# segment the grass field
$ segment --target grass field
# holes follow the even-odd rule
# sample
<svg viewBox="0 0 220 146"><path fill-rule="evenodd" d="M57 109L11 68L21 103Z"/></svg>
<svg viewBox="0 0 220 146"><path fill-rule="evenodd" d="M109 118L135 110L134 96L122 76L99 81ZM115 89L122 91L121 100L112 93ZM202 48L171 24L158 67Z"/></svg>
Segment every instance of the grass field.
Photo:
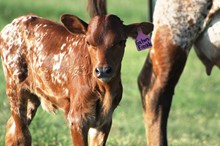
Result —
<svg viewBox="0 0 220 146"><path fill-rule="evenodd" d="M168 136L169 144L173 146L220 146L220 86L219 84L220 80L219 69L215 68L210 77L206 76L204 68L196 56L192 49L182 76L176 89L170 114L168 126ZM128 40L126 50L123 62L122 75L124 90L123 98L119 107L115 110L112 127L107 144L109 146L146 146L144 123L141 106L141 102L136 82L136 79L148 52L147 51L137 52L133 40ZM70 13L75 14L88 21L89 17L86 11L86 0L63 0L62 2L57 0L2 0L0 3L0 29L17 16L29 13L34 13L44 17L58 21L61 14L66 13ZM46 113L40 107L37 114L30 127L34 146L67 146L71 145L71 139L68 127L62 112L58 111L55 115ZM125 24L147 20L147 0L129 1L108 0L109 13L114 13L123 19ZM10 113L9 107L5 93L5 83L4 76L0 67L0 146L4 146L5 125Z"/></svg>

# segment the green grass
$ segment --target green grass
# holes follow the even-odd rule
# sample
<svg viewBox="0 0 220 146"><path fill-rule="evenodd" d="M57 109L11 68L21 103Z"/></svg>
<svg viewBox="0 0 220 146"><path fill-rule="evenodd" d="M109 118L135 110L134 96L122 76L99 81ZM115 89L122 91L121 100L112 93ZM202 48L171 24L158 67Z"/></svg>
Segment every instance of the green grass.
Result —
<svg viewBox="0 0 220 146"><path fill-rule="evenodd" d="M220 141L220 86L219 84L220 80L219 71L216 67L212 73L211 77L206 76L204 68L192 50L190 54L185 68L175 92L168 125L168 139L171 146L220 146ZM148 51L137 52L133 40L128 40L126 50L123 62L122 75L124 90L123 98L119 106L114 112L113 125L108 140L107 146L142 146L146 145L144 122L142 114L141 101L136 82L136 79L147 55ZM66 13L76 14L85 20L89 22L89 17L86 11L86 0L63 0L62 2L57 0L2 0L0 3L0 29L17 16L29 13L34 13L44 17L58 21L61 14ZM40 107L34 120L30 127L34 146L67 146L71 145L71 138L67 123L61 110L55 114L50 114L44 111ZM147 0L129 1L108 0L108 4L109 12L116 14L122 18L125 24L147 20ZM10 110L5 92L5 81L3 73L1 68L0 73L0 146L4 145L5 127L6 122L10 115Z"/></svg>

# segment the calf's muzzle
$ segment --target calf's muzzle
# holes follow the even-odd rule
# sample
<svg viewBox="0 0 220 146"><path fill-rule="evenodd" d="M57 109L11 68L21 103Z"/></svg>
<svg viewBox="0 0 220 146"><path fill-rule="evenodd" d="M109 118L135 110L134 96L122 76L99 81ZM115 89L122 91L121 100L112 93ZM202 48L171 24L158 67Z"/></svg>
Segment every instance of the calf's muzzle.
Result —
<svg viewBox="0 0 220 146"><path fill-rule="evenodd" d="M102 80L109 80L111 78L113 74L113 70L111 66L103 66L99 67L96 67L95 70L96 77Z"/></svg>

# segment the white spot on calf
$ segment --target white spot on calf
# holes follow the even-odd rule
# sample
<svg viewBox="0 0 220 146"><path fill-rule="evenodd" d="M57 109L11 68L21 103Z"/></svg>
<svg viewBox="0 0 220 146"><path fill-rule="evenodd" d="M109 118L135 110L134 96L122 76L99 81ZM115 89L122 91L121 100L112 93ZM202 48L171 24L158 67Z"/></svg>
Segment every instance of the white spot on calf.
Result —
<svg viewBox="0 0 220 146"><path fill-rule="evenodd" d="M37 24L35 27L34 31L37 32L39 28L43 26L42 24Z"/></svg>
<svg viewBox="0 0 220 146"><path fill-rule="evenodd" d="M57 83L62 85L65 84L67 81L67 75L65 73L57 72L53 72L51 75L52 81L55 85Z"/></svg>
<svg viewBox="0 0 220 146"><path fill-rule="evenodd" d="M55 56L53 58L55 63L54 63L53 67L53 71L58 70L60 69L63 58L65 55L65 53L61 53L57 55L53 55Z"/></svg>
<svg viewBox="0 0 220 146"><path fill-rule="evenodd" d="M66 46L66 44L64 44L61 46L61 50L63 50Z"/></svg>
<svg viewBox="0 0 220 146"><path fill-rule="evenodd" d="M56 110L52 103L51 102L46 100L47 99L41 98L41 105L43 109L44 110L48 112L50 112L55 113L55 109Z"/></svg>
<svg viewBox="0 0 220 146"><path fill-rule="evenodd" d="M71 127L73 126L77 129L74 129L80 131L83 123L82 124L82 120L80 116L79 117L77 116L74 117L72 116L74 111L72 109L68 114L67 119L69 123L70 128Z"/></svg>
<svg viewBox="0 0 220 146"><path fill-rule="evenodd" d="M59 70L61 65L61 63L57 62L59 63L54 64L53 67L53 72L55 70Z"/></svg>
<svg viewBox="0 0 220 146"><path fill-rule="evenodd" d="M52 81L55 85L57 83L61 84L64 84L67 80L67 76L66 74L62 72L61 68L62 62L64 58L66 53L64 52L65 53L61 53L56 55L55 54L53 58L54 60L53 69L52 67L53 72L51 74Z"/></svg>
<svg viewBox="0 0 220 146"><path fill-rule="evenodd" d="M89 131L89 136L92 138L96 136L97 134L97 130L94 128L90 128Z"/></svg>
<svg viewBox="0 0 220 146"><path fill-rule="evenodd" d="M14 121L12 125L10 128L9 134L10 132L12 135L16 133L15 132L16 126Z"/></svg>

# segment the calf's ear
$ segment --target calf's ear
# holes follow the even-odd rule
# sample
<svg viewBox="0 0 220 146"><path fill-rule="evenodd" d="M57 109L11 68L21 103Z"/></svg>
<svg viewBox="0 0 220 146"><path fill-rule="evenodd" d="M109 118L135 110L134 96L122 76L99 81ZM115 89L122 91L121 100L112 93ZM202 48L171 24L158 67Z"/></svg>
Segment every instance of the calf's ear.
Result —
<svg viewBox="0 0 220 146"><path fill-rule="evenodd" d="M69 14L65 14L61 16L61 21L67 29L68 30L73 33L76 34L86 34L87 30L88 24L76 16L74 15Z"/></svg>
<svg viewBox="0 0 220 146"><path fill-rule="evenodd" d="M125 30L128 37L132 37L134 39L136 38L138 34L138 30L141 29L143 33L147 35L153 31L154 25L152 23L148 22L144 22L140 23L136 23L128 25L125 26Z"/></svg>

